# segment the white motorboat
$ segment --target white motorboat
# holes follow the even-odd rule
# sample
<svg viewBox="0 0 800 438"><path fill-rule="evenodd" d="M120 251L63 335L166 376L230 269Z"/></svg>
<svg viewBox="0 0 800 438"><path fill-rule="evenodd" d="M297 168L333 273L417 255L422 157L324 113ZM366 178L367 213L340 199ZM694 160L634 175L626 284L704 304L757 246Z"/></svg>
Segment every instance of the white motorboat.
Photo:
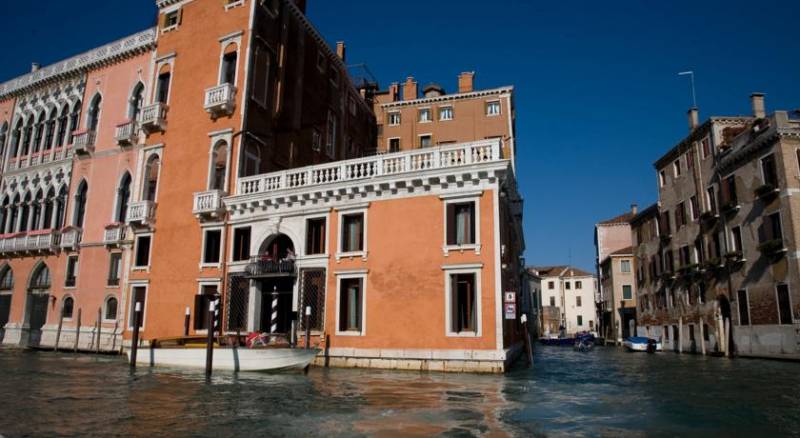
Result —
<svg viewBox="0 0 800 438"><path fill-rule="evenodd" d="M623 342L623 346L629 351L636 352L648 352L648 344L651 340L651 338L643 337L629 337ZM655 351L662 351L663 347L661 342L657 340L653 339L651 341L655 342Z"/></svg>

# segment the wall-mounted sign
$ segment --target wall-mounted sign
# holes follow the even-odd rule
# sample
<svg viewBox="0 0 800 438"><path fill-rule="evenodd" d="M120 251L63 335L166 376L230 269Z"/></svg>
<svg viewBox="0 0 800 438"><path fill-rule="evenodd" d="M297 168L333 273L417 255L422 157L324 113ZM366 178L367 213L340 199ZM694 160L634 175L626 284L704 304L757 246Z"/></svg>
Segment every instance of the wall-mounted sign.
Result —
<svg viewBox="0 0 800 438"><path fill-rule="evenodd" d="M516 319L516 304L510 303L506 303L504 307L505 311L505 319L508 320L512 320Z"/></svg>
<svg viewBox="0 0 800 438"><path fill-rule="evenodd" d="M515 303L516 301L516 293L514 292L505 292L504 295L504 302L507 303Z"/></svg>

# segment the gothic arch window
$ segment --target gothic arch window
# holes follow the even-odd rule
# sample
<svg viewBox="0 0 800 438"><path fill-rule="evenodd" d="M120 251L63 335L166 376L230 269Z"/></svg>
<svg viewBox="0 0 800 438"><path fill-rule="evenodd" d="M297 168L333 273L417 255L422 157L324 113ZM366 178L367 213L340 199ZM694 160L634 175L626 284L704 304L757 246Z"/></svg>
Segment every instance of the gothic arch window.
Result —
<svg viewBox="0 0 800 438"><path fill-rule="evenodd" d="M8 128L8 122L5 122L0 129L0 157L4 155L6 142L7 138Z"/></svg>
<svg viewBox="0 0 800 438"><path fill-rule="evenodd" d="M64 105L58 118L58 128L56 138L56 147L62 147L66 141L66 137L69 123L69 109L67 105Z"/></svg>
<svg viewBox="0 0 800 438"><path fill-rule="evenodd" d="M65 218L67 195L67 191L66 186L62 186L59 192L58 196L55 200L55 221L53 225L54 228L59 229L63 228L65 222Z"/></svg>
<svg viewBox="0 0 800 438"><path fill-rule="evenodd" d="M81 107L82 103L79 99L73 106L72 111L70 115L69 132L69 144L72 144L74 139L73 133L78 130L81 112Z"/></svg>
<svg viewBox="0 0 800 438"><path fill-rule="evenodd" d="M53 216L55 204L55 191L52 186L47 193L44 200L43 217L42 225L42 229L51 229L55 228L53 221Z"/></svg>
<svg viewBox="0 0 800 438"><path fill-rule="evenodd" d="M34 271L30 281L29 288L31 290L45 290L50 288L51 284L51 278L49 269L45 263L40 263Z"/></svg>
<svg viewBox="0 0 800 438"><path fill-rule="evenodd" d="M24 128L23 135L22 145L21 150L21 156L26 156L30 151L30 147L32 139L34 126L34 115L30 115Z"/></svg>
<svg viewBox="0 0 800 438"><path fill-rule="evenodd" d="M10 211L10 200L8 196L5 196L2 201L2 207L0 207L0 234L4 234L8 232L6 229L6 225L9 217Z"/></svg>
<svg viewBox="0 0 800 438"><path fill-rule="evenodd" d="M15 158L19 155L20 151L21 142L23 134L23 123L21 119L16 122L17 123L12 133L11 148L11 157Z"/></svg>
<svg viewBox="0 0 800 438"><path fill-rule="evenodd" d="M104 311L103 315L104 319L108 321L112 321L117 319L118 309L118 301L116 297L110 296L105 300L104 307Z"/></svg>
<svg viewBox="0 0 800 438"><path fill-rule="evenodd" d="M228 146L227 142L220 140L213 148L211 159L210 189L224 191L226 184L228 152Z"/></svg>
<svg viewBox="0 0 800 438"><path fill-rule="evenodd" d="M33 199L31 206L31 222L30 230L33 231L39 230L41 225L43 209L43 195L40 190Z"/></svg>
<svg viewBox="0 0 800 438"><path fill-rule="evenodd" d="M158 181L160 170L160 158L157 154L153 154L148 160L145 169L145 176L143 196L143 200L155 202L158 188Z"/></svg>
<svg viewBox="0 0 800 438"><path fill-rule="evenodd" d="M0 271L0 291L8 291L13 290L14 284L13 270L9 265L5 265Z"/></svg>
<svg viewBox="0 0 800 438"><path fill-rule="evenodd" d="M126 172L120 181L117 193L115 220L116 222L121 223L125 222L127 212L130 200L132 179L130 174Z"/></svg>
<svg viewBox="0 0 800 438"><path fill-rule="evenodd" d="M97 131L99 123L101 113L102 101L102 97L98 92L93 98L91 102L88 110L87 123L87 130L92 131Z"/></svg>
<svg viewBox="0 0 800 438"><path fill-rule="evenodd" d="M31 198L31 194L27 193L24 198L22 204L20 208L20 224L19 231L24 232L29 230L28 224L30 217Z"/></svg>
<svg viewBox="0 0 800 438"><path fill-rule="evenodd" d="M50 112L48 119L45 125L45 138L43 148L43 150L47 151L51 149L54 142L54 138L56 130L57 118L57 108L53 108Z"/></svg>
<svg viewBox="0 0 800 438"><path fill-rule="evenodd" d="M230 43L225 48L222 56L222 60L220 68L220 84L230 84L234 85L236 83L236 79L238 55L238 47L236 43Z"/></svg>
<svg viewBox="0 0 800 438"><path fill-rule="evenodd" d="M80 184L76 192L75 197L75 206L73 218L73 225L79 228L83 228L85 219L86 208L88 191L88 184L84 179Z"/></svg>
<svg viewBox="0 0 800 438"><path fill-rule="evenodd" d="M260 155L260 151L252 142L244 141L245 145L242 153L240 171L240 177L244 177L256 175L259 173L261 160Z"/></svg>
<svg viewBox="0 0 800 438"><path fill-rule="evenodd" d="M128 118L132 121L137 121L141 112L143 106L144 100L144 85L139 81L134 88L131 95L129 99Z"/></svg>
<svg viewBox="0 0 800 438"><path fill-rule="evenodd" d="M17 229L17 225L20 209L20 196L21 195L17 194L12 202L10 206L10 210L8 224L6 231L8 233L14 233Z"/></svg>
<svg viewBox="0 0 800 438"><path fill-rule="evenodd" d="M32 149L31 147L33 153L39 153L42 143L42 138L44 134L45 120L45 112L43 111L38 115L34 130L35 136L34 134Z"/></svg>

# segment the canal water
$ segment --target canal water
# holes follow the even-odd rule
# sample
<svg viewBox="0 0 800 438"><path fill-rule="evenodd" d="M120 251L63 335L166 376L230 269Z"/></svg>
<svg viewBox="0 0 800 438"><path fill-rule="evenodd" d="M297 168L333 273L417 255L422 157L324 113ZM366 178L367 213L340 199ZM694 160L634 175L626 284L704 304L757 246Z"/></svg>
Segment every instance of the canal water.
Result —
<svg viewBox="0 0 800 438"><path fill-rule="evenodd" d="M545 347L537 349L535 369L518 369L505 376L482 376L364 370L312 369L308 375L216 374L208 384L201 372L139 369L134 375L120 358L0 350L0 436L152 435L161 436L448 436L638 436L642 435L671 436L701 435L768 436L797 434L800 429L800 364L744 359L733 360L667 353L653 355L628 353L609 347L582 354L569 348Z"/></svg>

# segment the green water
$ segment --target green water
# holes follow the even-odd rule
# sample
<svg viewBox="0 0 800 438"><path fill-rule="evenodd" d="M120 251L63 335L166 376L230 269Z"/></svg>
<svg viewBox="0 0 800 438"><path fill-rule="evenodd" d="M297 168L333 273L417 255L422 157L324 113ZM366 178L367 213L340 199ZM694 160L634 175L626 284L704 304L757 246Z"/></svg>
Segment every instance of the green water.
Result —
<svg viewBox="0 0 800 438"><path fill-rule="evenodd" d="M585 355L568 348L547 347L538 349L535 369L519 369L506 376L453 375L365 370L312 369L309 375L218 374L208 383L200 372L140 369L134 375L120 358L0 350L0 434L6 436L370 436L470 436L491 435L532 436L539 435L572 436L783 436L800 434L800 364L743 359L732 360L666 353L654 355L626 353L613 348L597 348Z"/></svg>

